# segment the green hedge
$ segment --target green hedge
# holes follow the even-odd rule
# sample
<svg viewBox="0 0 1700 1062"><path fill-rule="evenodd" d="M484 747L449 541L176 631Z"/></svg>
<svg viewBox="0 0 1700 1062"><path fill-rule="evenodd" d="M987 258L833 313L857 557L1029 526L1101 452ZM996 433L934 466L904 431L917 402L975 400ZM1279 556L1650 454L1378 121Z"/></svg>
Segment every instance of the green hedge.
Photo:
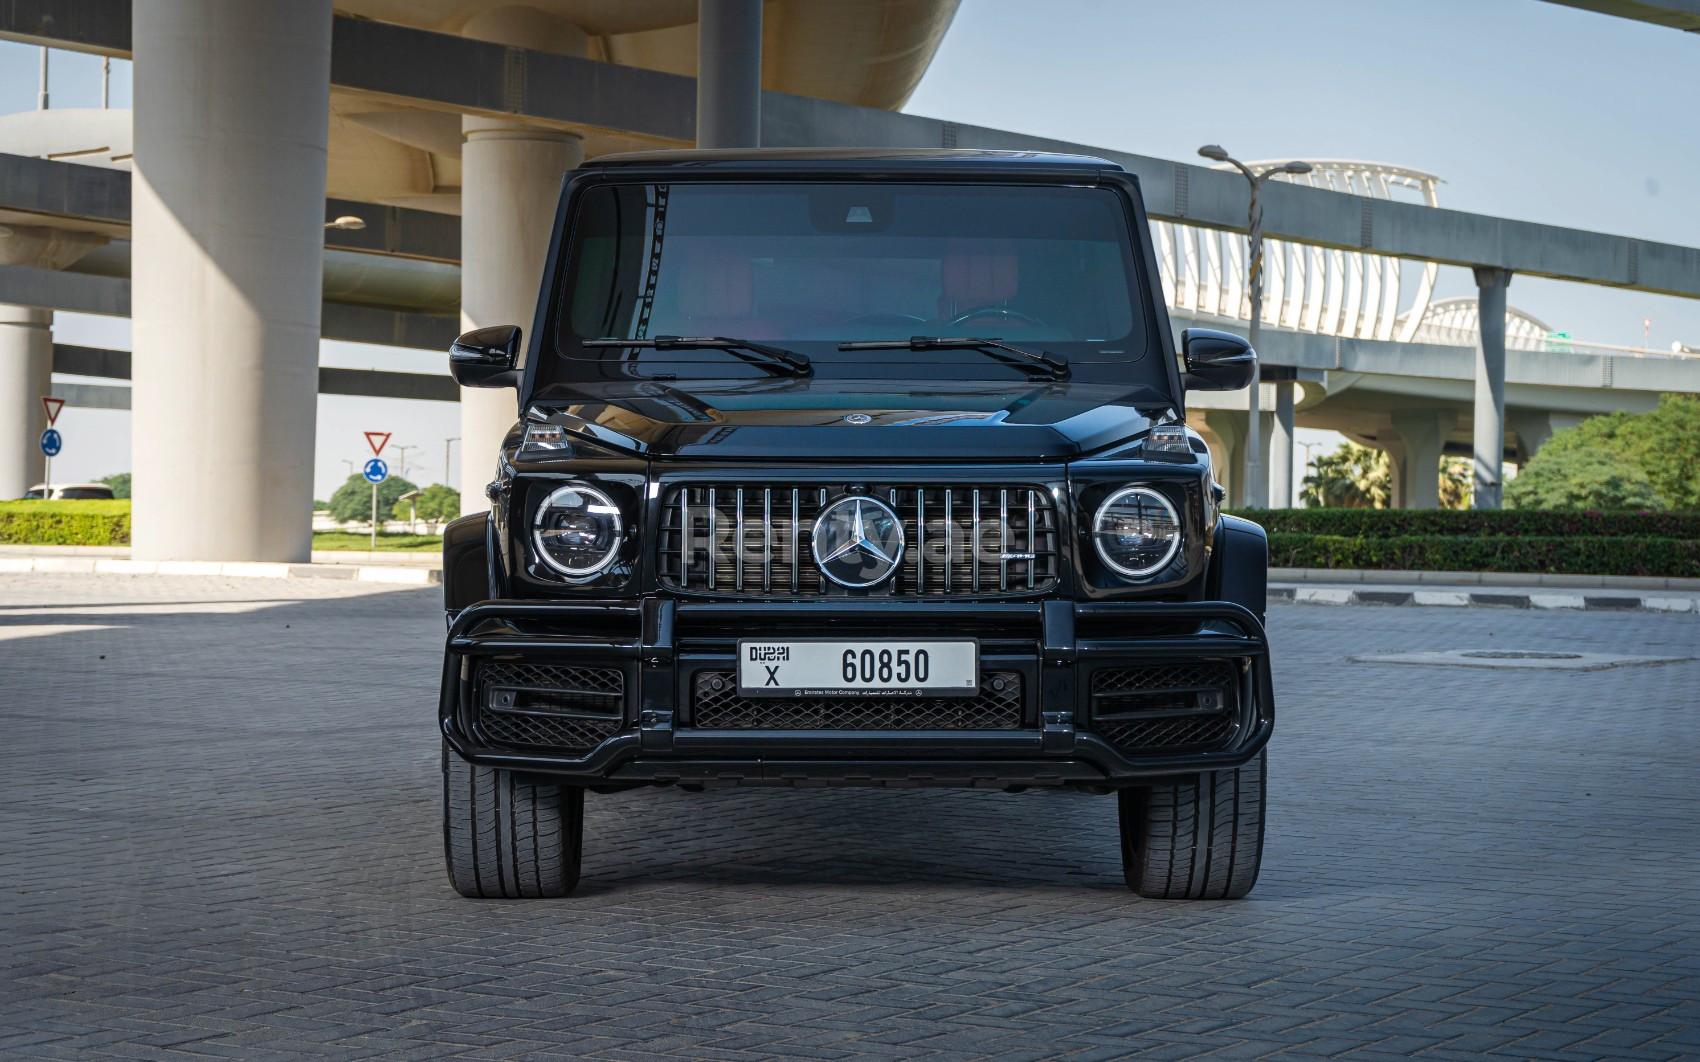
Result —
<svg viewBox="0 0 1700 1062"><path fill-rule="evenodd" d="M127 500L21 500L0 502L0 544L122 546L130 544L131 528L131 503Z"/></svg>
<svg viewBox="0 0 1700 1062"><path fill-rule="evenodd" d="M1511 510L1507 511L1315 508L1311 509L1241 510L1233 513L1258 523L1271 532L1384 539L1415 536L1514 537L1647 537L1700 540L1700 511L1626 512Z"/></svg>
<svg viewBox="0 0 1700 1062"><path fill-rule="evenodd" d="M1663 537L1595 536L1507 536L1405 535L1374 538L1277 532L1269 533L1271 566L1300 568L1582 574L1635 576L1700 577L1700 540Z"/></svg>

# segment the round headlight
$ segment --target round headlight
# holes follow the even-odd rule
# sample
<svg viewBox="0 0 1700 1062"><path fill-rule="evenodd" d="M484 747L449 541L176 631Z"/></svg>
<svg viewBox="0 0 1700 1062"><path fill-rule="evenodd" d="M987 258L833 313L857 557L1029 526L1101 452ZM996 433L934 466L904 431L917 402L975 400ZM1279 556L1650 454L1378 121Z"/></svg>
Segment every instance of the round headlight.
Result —
<svg viewBox="0 0 1700 1062"><path fill-rule="evenodd" d="M1120 574L1131 577L1148 576L1164 568L1179 550L1182 534L1180 521L1173 504L1160 492L1144 487L1125 487L1113 493L1097 510L1093 524L1093 544L1104 563Z"/></svg>
<svg viewBox="0 0 1700 1062"><path fill-rule="evenodd" d="M555 489L537 509L533 522L533 542L539 558L555 570L573 578L585 578L603 571L616 559L622 539L623 523L620 509L601 491L581 484Z"/></svg>

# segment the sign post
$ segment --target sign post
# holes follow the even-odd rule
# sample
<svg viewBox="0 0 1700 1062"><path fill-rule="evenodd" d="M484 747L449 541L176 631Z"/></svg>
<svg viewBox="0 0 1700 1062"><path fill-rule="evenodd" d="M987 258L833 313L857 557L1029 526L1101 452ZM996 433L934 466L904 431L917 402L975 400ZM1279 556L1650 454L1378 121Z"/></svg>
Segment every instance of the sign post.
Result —
<svg viewBox="0 0 1700 1062"><path fill-rule="evenodd" d="M388 465L379 456L391 437L391 432L364 432L369 445L375 456L366 462L363 468L363 475L372 485L371 532L371 547L375 552L378 529L378 486L388 478Z"/></svg>
<svg viewBox="0 0 1700 1062"><path fill-rule="evenodd" d="M39 446L45 458L44 467L44 498L50 498L52 485L51 466L52 457L56 455L62 450L63 442L62 436L53 426L64 405L65 399L48 396L42 396L41 400L45 411L49 427L40 435Z"/></svg>

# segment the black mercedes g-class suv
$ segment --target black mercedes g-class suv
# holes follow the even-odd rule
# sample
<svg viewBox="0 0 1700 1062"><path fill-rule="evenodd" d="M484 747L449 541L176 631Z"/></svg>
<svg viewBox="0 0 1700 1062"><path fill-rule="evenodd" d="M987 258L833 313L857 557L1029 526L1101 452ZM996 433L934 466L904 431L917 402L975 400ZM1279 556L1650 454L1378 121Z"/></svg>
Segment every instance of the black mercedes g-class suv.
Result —
<svg viewBox="0 0 1700 1062"><path fill-rule="evenodd" d="M1264 614L1267 546L1259 526L1221 514L1209 453L1184 420L1185 389L1244 388L1256 355L1235 335L1191 329L1175 353L1137 180L1112 163L1088 157L977 151L789 151L635 153L596 159L566 179L528 343L517 326L477 329L453 344L450 366L461 385L517 388L518 419L499 451L489 510L451 523L445 537L446 657L441 696L446 860L454 888L471 897L564 896L578 880L585 794L649 785L842 785L1068 787L1118 796L1126 882L1143 897L1236 898L1253 887L1263 846L1264 754L1274 719Z"/></svg>

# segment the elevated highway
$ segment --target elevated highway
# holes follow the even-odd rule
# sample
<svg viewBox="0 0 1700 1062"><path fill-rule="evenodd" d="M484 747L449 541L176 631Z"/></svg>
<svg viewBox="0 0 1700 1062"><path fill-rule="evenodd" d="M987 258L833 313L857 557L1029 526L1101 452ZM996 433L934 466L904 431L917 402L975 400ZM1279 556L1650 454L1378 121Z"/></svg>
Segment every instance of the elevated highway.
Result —
<svg viewBox="0 0 1700 1062"><path fill-rule="evenodd" d="M318 335L436 349L458 327L523 318L556 176L582 158L635 147L690 146L729 103L724 85L755 54L767 90L750 94L745 113L765 146L948 147L1062 151L1106 156L1139 175L1154 219L1200 231L1243 232L1248 203L1244 180L1206 167L895 112L924 70L955 9L953 0L881 0L870 5L767 4L731 4L757 12L750 47L697 55L696 5L688 0L538 0L526 8L480 0L346 0L322 27L298 11L288 16L303 52L270 54L276 32L235 38L223 49L183 36L237 31L211 15L213 0L170 0L132 15L128 0L9 0L0 6L0 38L114 56L160 48L137 62L138 148L161 136L229 163L216 167L156 151L148 190L165 179L208 189L165 202L152 189L131 208L121 168L91 178L92 167L38 159L0 160L0 219L13 250L0 250L0 300L34 314L52 308L137 316L136 393L161 396L162 373L221 372L233 338L210 319L167 347L142 316L176 312L131 294L127 273L152 286L164 274L153 257L162 209L192 227L208 201L221 204L206 222L289 234L291 279L319 270L311 290L290 283L291 434L311 425L312 352L300 347L304 322ZM1450 210L1433 204L1277 183L1264 192L1264 234L1294 248L1381 262L1460 265L1474 269L1485 305L1503 308L1506 285L1519 274L1700 299L1700 249ZM1450 395L1464 379L1477 391L1468 431L1478 467L1496 469L1507 442L1520 454L1522 435L1505 431L1506 388L1525 386L1507 367L1505 314L1483 312L1468 376L1449 375L1462 347L1432 354L1435 376L1407 375L1416 328L1388 315L1385 302L1350 329L1266 331L1265 356L1275 370L1274 405L1291 404L1313 421L1346 395L1405 394L1408 404L1426 396L1375 381L1424 380ZM350 213L367 221L363 232L328 230L322 247L302 240L306 215L281 228L276 205L254 197L257 183L284 187L281 164L267 168L265 151L282 152L326 188L311 213L325 222ZM243 132L216 145L149 99L193 105L195 92L215 92L221 118ZM462 431L475 447L512 416L487 395L462 395ZM0 129L0 150L31 142L24 155L68 156L17 115ZM223 59L246 47L280 79L267 97L241 95L254 78ZM272 122L242 119L272 110L301 123L298 136L326 145L322 171ZM269 366L269 312L262 307L238 345ZM187 430L139 403L137 439ZM281 539L256 531L256 543L227 547L244 556L282 559ZM237 255L236 246L207 238L174 244L174 254ZM207 65L203 80L142 76L170 62ZM390 393L417 383L373 376L334 384ZM0 411L0 449L34 437ZM303 57L323 65L318 110ZM1646 401L1639 386L1613 388L1618 405ZM106 143L104 163L122 168L133 153ZM129 269L128 236L151 257ZM143 552L178 549L161 539L137 540ZM241 389L240 377L219 378L208 386ZM228 188L245 166L261 177ZM55 359L35 338L39 365ZM157 475L138 466L138 488Z"/></svg>

